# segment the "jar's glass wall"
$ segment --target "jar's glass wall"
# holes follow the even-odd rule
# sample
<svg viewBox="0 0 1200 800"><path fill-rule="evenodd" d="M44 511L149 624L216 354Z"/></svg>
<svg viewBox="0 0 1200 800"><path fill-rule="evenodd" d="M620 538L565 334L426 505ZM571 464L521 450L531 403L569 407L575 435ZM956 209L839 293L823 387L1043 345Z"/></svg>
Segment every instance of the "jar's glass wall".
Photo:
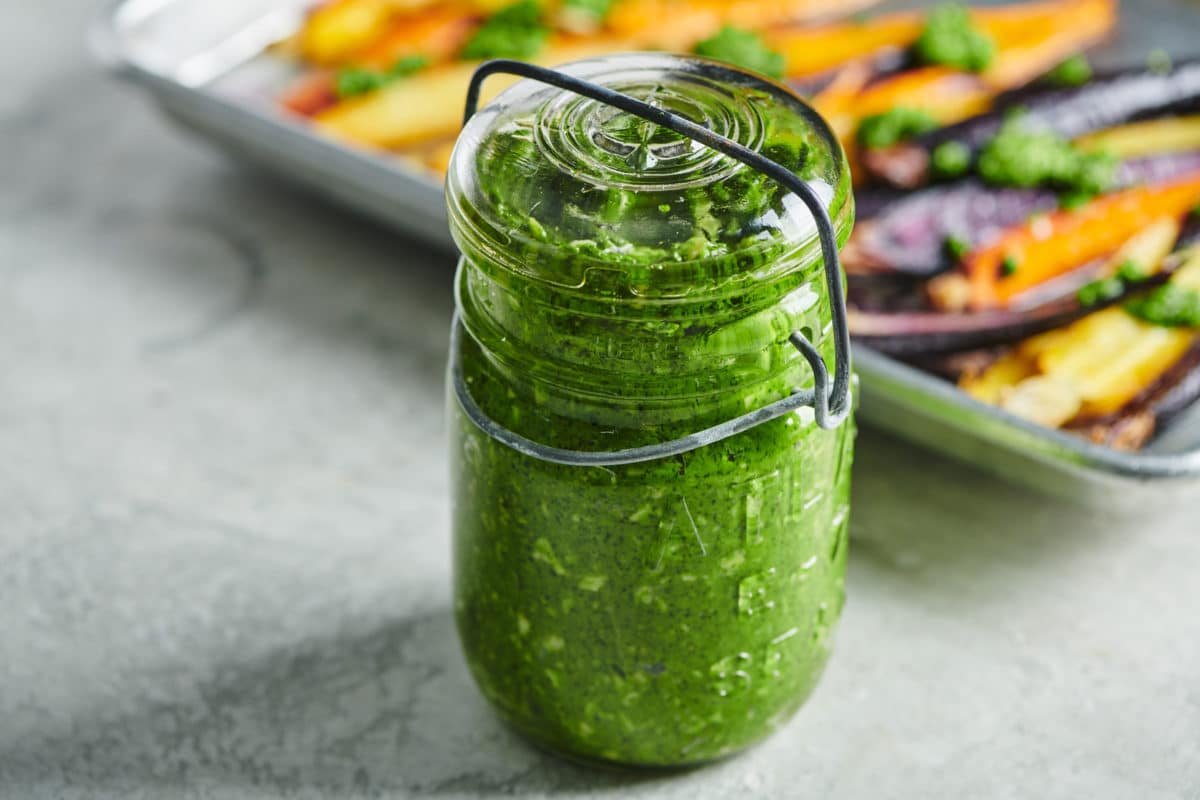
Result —
<svg viewBox="0 0 1200 800"><path fill-rule="evenodd" d="M664 766L699 762L733 752L766 735L788 719L810 693L827 659L830 631L842 607L853 427L824 432L794 414L674 459L629 466L587 468L556 465L524 456L486 436L454 405L450 408L453 440L455 610L468 664L483 693L511 723L543 744L577 756L637 765Z"/></svg>
<svg viewBox="0 0 1200 800"><path fill-rule="evenodd" d="M505 718L542 745L581 758L632 765L669 766L702 762L743 748L781 725L807 697L821 673L842 604L853 424L822 431L807 408L677 457L614 467L564 466L523 455L486 435L466 417L450 392L455 611L466 658L480 689ZM456 361L474 402L497 423L541 444L586 451L611 450L669 440L744 414L814 384L809 366L787 340L799 330L833 363L832 316L811 214L766 178L626 117L550 92L519 86L469 126L451 167L448 189L452 226L464 253L457 290L462 329ZM784 89L736 71L659 55L622 57L571 68L707 120L806 177L827 198L839 242L848 236L853 213L844 158L825 125ZM579 157L578 169L563 159L564 147Z"/></svg>

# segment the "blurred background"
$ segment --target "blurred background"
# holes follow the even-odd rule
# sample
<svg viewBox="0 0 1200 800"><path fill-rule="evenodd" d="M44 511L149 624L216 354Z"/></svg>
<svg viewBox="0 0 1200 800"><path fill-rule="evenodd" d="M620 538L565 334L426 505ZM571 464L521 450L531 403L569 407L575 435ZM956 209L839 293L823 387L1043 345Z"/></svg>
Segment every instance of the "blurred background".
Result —
<svg viewBox="0 0 1200 800"><path fill-rule="evenodd" d="M85 42L88 24L113 12L88 1L52 0L0 11L0 62L12 79L0 98L0 546L0 795L18 797L724 797L865 796L876 797L1191 797L1200 778L1200 645L1194 636L1199 561L1194 486L1161 497L1129 484L1104 484L1098 493L1131 495L1123 509L1054 496L915 447L869 425L861 432L856 468L848 601L829 671L814 699L785 731L742 758L676 777L628 777L581 770L529 749L492 716L466 676L451 623L443 384L454 256L433 234L400 232L330 199L326 193L297 189L294 178L229 157L167 122L142 92L105 74ZM1158 1L1126 4L1095 63L1144 63L1152 50L1196 49L1200 8ZM425 191L410 198L436 223L437 180L424 173ZM361 184L372 184L373 164L339 159Z"/></svg>

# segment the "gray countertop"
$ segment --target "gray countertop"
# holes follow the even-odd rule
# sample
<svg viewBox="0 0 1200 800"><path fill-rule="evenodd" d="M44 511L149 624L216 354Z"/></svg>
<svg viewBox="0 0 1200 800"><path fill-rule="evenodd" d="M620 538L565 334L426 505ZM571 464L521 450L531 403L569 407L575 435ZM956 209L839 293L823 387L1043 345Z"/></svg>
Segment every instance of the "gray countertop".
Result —
<svg viewBox="0 0 1200 800"><path fill-rule="evenodd" d="M9 79L0 95L0 699L0 797L295 798L387 797L529 797L1200 798L1200 524L1195 504L1124 516L1087 510L1031 494L866 431L859 442L848 602L832 662L814 699L784 732L742 757L684 775L632 777L576 769L528 748L493 718L465 675L448 610L448 530L441 394L452 261L216 156L167 128L145 103L98 75L78 43L88 4L57 0L0 12L0 63Z"/></svg>

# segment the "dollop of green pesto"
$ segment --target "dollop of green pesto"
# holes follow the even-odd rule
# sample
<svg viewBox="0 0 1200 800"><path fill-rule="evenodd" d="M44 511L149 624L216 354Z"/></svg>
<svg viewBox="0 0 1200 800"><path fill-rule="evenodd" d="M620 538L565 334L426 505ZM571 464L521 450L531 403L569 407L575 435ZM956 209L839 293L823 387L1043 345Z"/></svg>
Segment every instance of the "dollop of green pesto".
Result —
<svg viewBox="0 0 1200 800"><path fill-rule="evenodd" d="M603 21L611 10L614 0L563 0L562 7L564 12L583 15L594 21Z"/></svg>
<svg viewBox="0 0 1200 800"><path fill-rule="evenodd" d="M725 26L713 36L696 44L694 50L695 54L724 62L777 79L783 78L786 66L786 61L783 55L770 49L760 35L752 31L740 29L732 26Z"/></svg>
<svg viewBox="0 0 1200 800"><path fill-rule="evenodd" d="M1082 54L1075 54L1054 67L1044 77L1044 81L1050 85L1062 87L1076 87L1084 85L1093 78L1093 69L1086 56Z"/></svg>
<svg viewBox="0 0 1200 800"><path fill-rule="evenodd" d="M1136 260L1129 259L1122 263L1114 274L1089 282L1078 290L1077 299L1082 306L1089 307L1114 300L1146 280L1150 276Z"/></svg>
<svg viewBox="0 0 1200 800"><path fill-rule="evenodd" d="M872 149L888 147L901 141L936 129L940 126L936 119L922 109L900 106L882 113L869 116L862 120L858 132L859 143L866 147Z"/></svg>
<svg viewBox="0 0 1200 800"><path fill-rule="evenodd" d="M817 427L810 412L797 412L677 457L614 467L561 466L521 455L476 428L454 403L451 408L456 619L470 670L486 698L518 729L544 746L584 759L633 765L670 766L702 762L742 749L783 724L811 692L822 670L843 600L853 423L828 432ZM831 314L819 260L796 262L796 269L769 270L796 257L794 244L768 227L785 203L774 183L749 169L737 169L718 180L661 191L602 186L566 192L529 130L519 125L493 132L478 148L478 182L510 238L503 265L487 258L484 248L465 248L460 299L464 331L459 356L472 397L492 419L524 436L555 447L595 451L638 446L694 433L813 385L811 372L786 339L791 331L803 329L829 361L832 357ZM802 174L813 168L814 148L796 131L777 130L768 116L762 151ZM671 138L641 130L638 140L670 144Z"/></svg>
<svg viewBox="0 0 1200 800"><path fill-rule="evenodd" d="M1134 317L1161 327L1200 327L1200 291L1168 283L1140 297L1135 297L1124 305L1125 310Z"/></svg>
<svg viewBox="0 0 1200 800"><path fill-rule="evenodd" d="M970 242L963 238L951 235L946 237L943 242L943 251L954 263L961 262L970 251L971 247Z"/></svg>
<svg viewBox="0 0 1200 800"><path fill-rule="evenodd" d="M944 65L967 71L978 72L988 67L994 58L996 49L994 39L974 26L966 7L955 3L940 5L929 12L924 28L912 48L914 57L921 63Z"/></svg>
<svg viewBox="0 0 1200 800"><path fill-rule="evenodd" d="M1077 300L1083 307L1089 307L1113 300L1121 296L1127 288L1125 282L1116 276L1110 276L1092 281L1081 287L1077 292Z"/></svg>
<svg viewBox="0 0 1200 800"><path fill-rule="evenodd" d="M1168 52L1161 48L1154 48L1147 54L1146 61L1147 68L1153 72L1160 74L1166 74L1170 72L1173 67L1173 60Z"/></svg>
<svg viewBox="0 0 1200 800"><path fill-rule="evenodd" d="M972 163L972 154L970 148L964 143L952 140L940 143L932 150L930 162L932 171L935 177L942 179L951 179L963 176L970 170Z"/></svg>
<svg viewBox="0 0 1200 800"><path fill-rule="evenodd" d="M543 21L543 10L538 0L517 0L519 1L498 11L485 21L461 50L460 55L463 59L476 60L499 58L523 59L533 57L543 48L551 30Z"/></svg>
<svg viewBox="0 0 1200 800"><path fill-rule="evenodd" d="M982 148L977 160L977 172L986 183L999 186L1032 187L1043 186L1076 196L1091 197L1113 187L1119 160L1107 152L1088 153L1077 149L1068 141L1052 131L1032 129L1026 125L1023 114L1019 112L1009 116L994 137Z"/></svg>
<svg viewBox="0 0 1200 800"><path fill-rule="evenodd" d="M335 91L341 99L375 91L398 79L408 76L424 68L429 62L425 55L413 55L400 58L387 71L381 71L358 67L345 67L338 72L335 82Z"/></svg>

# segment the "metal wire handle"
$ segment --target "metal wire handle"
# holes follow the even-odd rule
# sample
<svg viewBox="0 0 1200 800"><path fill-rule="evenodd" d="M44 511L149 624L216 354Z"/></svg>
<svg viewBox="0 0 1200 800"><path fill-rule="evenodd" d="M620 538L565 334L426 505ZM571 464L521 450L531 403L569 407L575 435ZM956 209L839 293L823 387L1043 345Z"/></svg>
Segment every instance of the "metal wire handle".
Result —
<svg viewBox="0 0 1200 800"><path fill-rule="evenodd" d="M814 389L797 390L791 396L705 430L665 442L614 451L581 451L555 448L534 442L500 425L483 411L472 398L461 369L459 349L461 321L456 309L451 335L451 378L458 402L472 423L490 436L520 453L548 462L578 466L611 466L644 462L685 453L742 432L805 406L813 407L816 424L823 429L837 429L850 413L850 341L836 235L829 213L811 186L785 167L744 146L672 112L655 107L624 94L561 72L514 60L501 59L484 62L473 74L465 104L464 125L476 114L483 82L492 75L502 73L530 79L587 97L659 125L713 149L764 174L800 198L813 215L817 229L831 307L835 350L834 374L832 384L821 353L798 330L791 333L788 340L808 362L814 376ZM455 291L461 291L462 265L460 261Z"/></svg>

